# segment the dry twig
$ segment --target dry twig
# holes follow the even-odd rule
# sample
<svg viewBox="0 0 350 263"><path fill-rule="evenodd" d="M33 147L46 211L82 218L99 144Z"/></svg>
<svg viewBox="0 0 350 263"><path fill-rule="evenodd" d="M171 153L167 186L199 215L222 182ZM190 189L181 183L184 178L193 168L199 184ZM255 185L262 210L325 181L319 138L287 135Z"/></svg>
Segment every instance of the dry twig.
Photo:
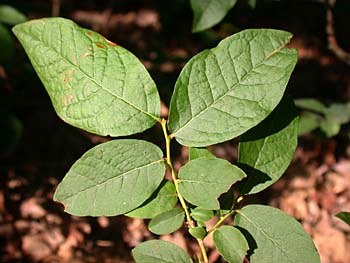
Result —
<svg viewBox="0 0 350 263"><path fill-rule="evenodd" d="M334 17L333 10L336 3L336 0L326 0L327 7L326 18L326 30L328 42L328 46L331 51L333 52L336 57L344 62L349 65L350 65L350 53L347 52L340 47L337 41L335 36L334 21Z"/></svg>

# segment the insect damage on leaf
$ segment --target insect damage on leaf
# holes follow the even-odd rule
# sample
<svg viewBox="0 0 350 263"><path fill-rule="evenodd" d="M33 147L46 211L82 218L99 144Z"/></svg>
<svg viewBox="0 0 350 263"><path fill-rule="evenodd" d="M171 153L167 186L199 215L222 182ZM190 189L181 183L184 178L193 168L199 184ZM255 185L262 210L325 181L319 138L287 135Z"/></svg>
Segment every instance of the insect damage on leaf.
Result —
<svg viewBox="0 0 350 263"><path fill-rule="evenodd" d="M97 47L101 48L105 48L107 47L100 42L97 42L95 43Z"/></svg>
<svg viewBox="0 0 350 263"><path fill-rule="evenodd" d="M68 106L73 101L75 97L73 94L67 94L69 95L64 95L62 98L62 102L64 106Z"/></svg>
<svg viewBox="0 0 350 263"><path fill-rule="evenodd" d="M117 44L109 40L102 36L105 41L110 45L113 46L117 46Z"/></svg>

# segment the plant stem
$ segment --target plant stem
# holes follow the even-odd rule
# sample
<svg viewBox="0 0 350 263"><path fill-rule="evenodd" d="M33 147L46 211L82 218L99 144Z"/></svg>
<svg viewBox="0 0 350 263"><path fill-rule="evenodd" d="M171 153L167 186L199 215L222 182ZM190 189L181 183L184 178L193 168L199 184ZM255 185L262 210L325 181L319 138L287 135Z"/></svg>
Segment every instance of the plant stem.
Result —
<svg viewBox="0 0 350 263"><path fill-rule="evenodd" d="M190 214L187 206L185 201L182 196L179 192L178 179L172 164L170 150L170 143L171 139L167 132L166 124L166 120L162 119L161 123L166 143L166 161L170 169L171 174L175 187L179 200L185 212L187 223L192 228L194 223L190 216Z"/></svg>
<svg viewBox="0 0 350 263"><path fill-rule="evenodd" d="M233 210L231 211L227 214L223 216L222 215L217 223L216 221L216 224L208 231L208 235L209 234L215 231L227 218L236 212L237 211Z"/></svg>
<svg viewBox="0 0 350 263"><path fill-rule="evenodd" d="M203 240L199 239L196 238L197 241L201 250L202 255L203 257L204 263L209 263L209 261L207 255L205 246Z"/></svg>
<svg viewBox="0 0 350 263"><path fill-rule="evenodd" d="M160 123L161 123L162 129L164 134L166 145L166 162L169 167L176 191L181 205L184 210L186 217L186 223L188 228L192 228L196 226L195 222L192 219L190 215L189 210L185 201L182 195L180 194L179 189L179 179L178 179L174 169L173 166L171 159L170 142L171 142L172 136L168 134L167 129L167 123L166 119L162 119ZM201 250L202 255L204 263L209 263L207 255L205 246L203 240L199 239L196 238L196 239Z"/></svg>
<svg viewBox="0 0 350 263"><path fill-rule="evenodd" d="M225 215L220 217L220 218L213 227L209 230L208 231L207 233L208 235L213 232L219 227L221 226L221 225L227 218L236 213L237 210L232 208L232 209L229 213ZM244 196L239 196L241 197L238 197L237 201L236 205L237 204L243 201L244 200Z"/></svg>

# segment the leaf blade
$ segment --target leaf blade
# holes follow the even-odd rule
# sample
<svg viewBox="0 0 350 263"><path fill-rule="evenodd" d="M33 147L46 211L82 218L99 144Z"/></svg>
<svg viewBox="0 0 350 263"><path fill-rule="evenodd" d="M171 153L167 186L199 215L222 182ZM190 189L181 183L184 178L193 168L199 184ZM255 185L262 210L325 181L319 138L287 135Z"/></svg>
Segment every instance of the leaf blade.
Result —
<svg viewBox="0 0 350 263"><path fill-rule="evenodd" d="M247 231L249 235L253 238L255 243L254 245L250 244L250 262L253 263L263 262L280 263L296 263L300 262L319 263L320 261L319 255L311 239L304 230L300 224L293 218L278 209L267 206L259 205L249 205L236 212L238 213L235 218L235 225L240 227ZM246 237L248 241L250 240Z"/></svg>
<svg viewBox="0 0 350 263"><path fill-rule="evenodd" d="M34 20L15 26L13 31L22 44L50 97L57 114L65 121L74 126L99 135L123 136L141 132L153 126L160 116L160 100L155 84L142 64L134 55L125 49L107 40L97 33L80 27L72 21L61 18L47 18Z"/></svg>
<svg viewBox="0 0 350 263"><path fill-rule="evenodd" d="M145 141L130 139L125 139L121 140L116 140L101 144L89 150L77 161L73 165L67 174L56 189L54 196L55 201L62 202L65 206L65 211L70 214L82 216L109 216L123 214L136 208L146 200L157 188L163 179L165 170L165 165L162 155L162 151L155 145Z"/></svg>
<svg viewBox="0 0 350 263"><path fill-rule="evenodd" d="M162 185L156 194L156 196L150 200L146 200L144 204L137 208L124 215L131 217L139 218L148 219L152 218L175 207L177 200L176 190L174 185L171 181L166 181L166 183Z"/></svg>
<svg viewBox="0 0 350 263"><path fill-rule="evenodd" d="M216 158L216 156L207 149L205 148L195 148L191 147L189 150L189 161L199 158L208 157L212 158Z"/></svg>
<svg viewBox="0 0 350 263"><path fill-rule="evenodd" d="M222 40L217 47L210 50L206 50L193 57L184 67L175 85L174 93L171 99L168 128L177 141L182 145L194 147L201 147L225 141L240 135L260 122L276 107L282 96L286 85L297 60L297 51L285 48L292 35L285 31L262 29L258 30L246 30Z"/></svg>
<svg viewBox="0 0 350 263"><path fill-rule="evenodd" d="M204 227L200 226L197 226L189 228L189 233L194 237L198 239L202 240L206 237L207 233Z"/></svg>
<svg viewBox="0 0 350 263"><path fill-rule="evenodd" d="M214 215L213 211L212 210L208 210L197 207L193 208L195 209L191 209L191 211L190 215L193 219L197 221L204 222L209 221Z"/></svg>
<svg viewBox="0 0 350 263"><path fill-rule="evenodd" d="M13 7L8 5L0 5L0 22L2 22L11 25L15 25L19 23L25 22L27 20L26 16Z"/></svg>
<svg viewBox="0 0 350 263"><path fill-rule="evenodd" d="M153 218L149 223L148 227L151 232L158 235L163 235L172 233L179 229L182 225L183 224L185 215L183 210L180 208L174 208L170 210L162 213Z"/></svg>
<svg viewBox="0 0 350 263"><path fill-rule="evenodd" d="M300 108L316 112L317 113L325 113L326 107L322 102L313 98L302 98L298 99L295 99L295 105Z"/></svg>
<svg viewBox="0 0 350 263"><path fill-rule="evenodd" d="M216 247L218 251L223 258L230 263L238 263L243 262L243 259L247 252L249 248L248 244L243 234L237 229L231 226L222 226L214 232L213 236L213 240Z"/></svg>
<svg viewBox="0 0 350 263"><path fill-rule="evenodd" d="M297 146L298 130L298 115L292 99L288 98L284 98L270 115L258 125L241 136L241 140L239 144L239 163L241 167L248 175L247 179L240 183L239 188L242 194L254 194L265 189L277 181L283 174L288 167L292 159Z"/></svg>
<svg viewBox="0 0 350 263"><path fill-rule="evenodd" d="M135 259L136 263L175 263L173 262L180 263L194 263L191 259L182 248L172 243L166 241L158 240L151 240L142 243L136 247L132 250L132 254Z"/></svg>
<svg viewBox="0 0 350 263"><path fill-rule="evenodd" d="M200 158L191 161L182 167L179 171L178 177L179 191L186 201L199 207L210 210L220 209L220 205L217 199L223 193L228 191L231 185L245 177L246 175L241 169L225 160L217 158ZM218 176L218 171L220 171L220 176Z"/></svg>
<svg viewBox="0 0 350 263"><path fill-rule="evenodd" d="M347 212L344 211L337 213L335 216L341 220L345 223L349 225L350 227L350 212Z"/></svg>
<svg viewBox="0 0 350 263"><path fill-rule="evenodd" d="M320 127L320 124L324 118L319 115L311 112L303 111L305 112L301 112L299 120L299 135L303 135L303 134L311 132L316 129Z"/></svg>
<svg viewBox="0 0 350 263"><path fill-rule="evenodd" d="M194 15L192 29L193 33L199 32L209 28L215 25L221 21L226 15L231 8L236 4L237 0L191 0L191 7L193 11Z"/></svg>

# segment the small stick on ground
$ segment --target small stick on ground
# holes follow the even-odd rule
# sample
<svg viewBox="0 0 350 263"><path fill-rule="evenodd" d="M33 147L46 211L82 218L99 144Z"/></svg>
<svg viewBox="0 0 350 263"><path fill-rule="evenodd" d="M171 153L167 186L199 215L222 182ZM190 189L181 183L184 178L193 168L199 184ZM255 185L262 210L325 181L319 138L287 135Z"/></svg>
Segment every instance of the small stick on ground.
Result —
<svg viewBox="0 0 350 263"><path fill-rule="evenodd" d="M337 41L335 36L334 21L334 17L333 10L336 3L336 0L327 0L326 2L327 6L326 19L326 30L328 43L328 47L334 54L337 58L344 62L348 65L350 65L350 53L342 49L339 45Z"/></svg>

